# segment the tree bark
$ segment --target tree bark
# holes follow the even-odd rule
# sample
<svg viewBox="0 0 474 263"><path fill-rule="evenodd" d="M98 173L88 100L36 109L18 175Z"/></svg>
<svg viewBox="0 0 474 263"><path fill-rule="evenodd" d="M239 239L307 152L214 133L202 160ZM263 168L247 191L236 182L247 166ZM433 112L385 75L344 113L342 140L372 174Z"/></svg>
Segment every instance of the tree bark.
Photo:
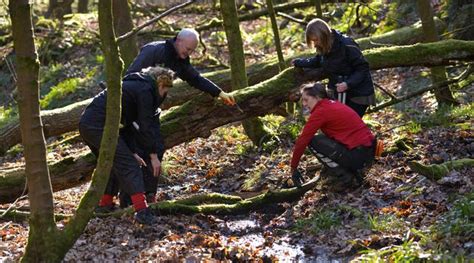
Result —
<svg viewBox="0 0 474 263"><path fill-rule="evenodd" d="M289 101L289 95L297 89L299 82L295 76L296 72L295 68L289 68L278 75L242 90L238 90L233 92L237 102L244 111L244 114L232 107L227 106L217 102L213 102L213 98L205 94L200 95L178 107L173 108L163 113L161 120L161 127L166 149L174 146L198 137L208 137L212 129L233 122L239 121L253 117L264 115L282 103ZM402 66L432 66L452 63L456 60L474 60L474 41L447 40L434 43L414 45L410 46L373 49L364 53L373 70L383 68L388 68ZM77 165L74 170L83 174L92 173L92 167ZM82 161L84 157L78 157L61 170L65 176L75 162ZM13 200L11 191L7 194L0 190L0 200ZM316 70L311 80L318 81L324 77ZM8 171L1 171L0 178L11 177ZM20 194L24 182L17 180L19 185L16 197ZM277 62L273 60L273 66L277 71ZM52 170L52 178L56 178L56 173ZM15 175L22 174L18 170ZM63 177L62 182L67 180ZM412 57L417 57L416 61ZM85 167L83 169L76 167Z"/></svg>
<svg viewBox="0 0 474 263"><path fill-rule="evenodd" d="M77 239L83 232L86 226L93 214L93 210L98 203L101 196L104 192L112 166L119 134L119 126L121 115L121 78L123 67L123 61L121 60L118 45L113 28L112 0L99 0L99 27L101 42L101 46L104 53L105 61L105 70L108 89L107 94L106 116L105 125L100 147L97 165L92 176L92 181L90 187L81 199L75 214L62 231L62 243L57 252L61 259L74 244Z"/></svg>
<svg viewBox="0 0 474 263"><path fill-rule="evenodd" d="M435 42L439 40L439 37L434 23L433 16L433 10L431 6L430 0L417 0L417 4L418 12L420 16L422 23L423 32L425 37L424 42ZM454 98L448 84L444 89L435 90L434 93L439 107L443 105L454 105L458 104ZM447 81L446 71L444 67L432 67L431 70L431 79L433 83L439 83Z"/></svg>
<svg viewBox="0 0 474 263"><path fill-rule="evenodd" d="M273 0L266 0L268 10L274 36L275 46L277 52L279 69L281 71L285 69L285 62L282 51L280 38L278 26L276 18L276 14L273 5Z"/></svg>
<svg viewBox="0 0 474 263"><path fill-rule="evenodd" d="M117 35L122 35L132 30L134 27L131 15L131 12L128 0L113 0L113 6L114 28ZM124 68L127 68L131 64L138 53L137 38L135 34L120 42L119 46L122 58L124 62Z"/></svg>
<svg viewBox="0 0 474 263"><path fill-rule="evenodd" d="M46 149L39 107L39 61L34 43L33 26L31 16L31 6L28 0L10 0L9 8L12 25L12 30L16 60L18 80L17 84L18 92L18 103L22 142L24 148L25 164L25 173L28 184L29 198L31 213L29 220L30 227L27 245L22 261L26 262L35 261L47 261L54 257L54 251L48 248L58 242L55 238L57 230L54 219L54 214L51 184L46 159Z"/></svg>
<svg viewBox="0 0 474 263"><path fill-rule="evenodd" d="M50 0L49 3L48 10L46 14L47 17L50 17L62 19L63 16L67 14L71 14L72 10L71 6L74 1L75 0L65 0L61 1L55 0Z"/></svg>
<svg viewBox="0 0 474 263"><path fill-rule="evenodd" d="M474 60L474 41L450 40L446 40L439 43L427 44L420 44L404 47L399 46L380 48L364 51L365 57L370 56L369 62L372 70L394 67L447 65L457 60ZM76 103L62 108L49 111L42 111L42 115L44 124L45 136L47 137L59 135L67 132L77 130L77 124L79 121L81 113L90 102L90 100ZM248 81L251 86L270 78L278 73L278 64L275 58L261 63L252 65L247 68ZM181 104L188 100L197 96L200 92L183 82L178 81L173 89L170 90L162 108L165 109ZM20 142L19 133L19 126L18 122L13 120L11 123L7 124L0 128L0 153L6 151L13 146ZM223 70L205 74L203 74L225 90L231 89L231 80L229 70ZM287 67L293 58L304 56L309 57L313 55L311 52L304 52L285 59Z"/></svg>
<svg viewBox="0 0 474 263"><path fill-rule="evenodd" d="M89 12L88 5L89 4L89 0L79 0L78 3L78 13L87 13Z"/></svg>
<svg viewBox="0 0 474 263"><path fill-rule="evenodd" d="M220 3L224 25L230 57L231 71L231 81L233 89L242 89L248 86L243 48L243 42L241 36L235 1L236 0L221 0ZM246 119L242 122L246 135L250 138L254 145L260 145L267 132L264 128L263 122L259 118Z"/></svg>

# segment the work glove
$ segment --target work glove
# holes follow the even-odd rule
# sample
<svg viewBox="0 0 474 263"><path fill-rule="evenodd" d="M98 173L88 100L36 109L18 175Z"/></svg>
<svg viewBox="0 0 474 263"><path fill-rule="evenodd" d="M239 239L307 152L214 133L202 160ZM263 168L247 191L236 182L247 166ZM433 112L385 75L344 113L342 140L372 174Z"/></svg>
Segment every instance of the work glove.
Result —
<svg viewBox="0 0 474 263"><path fill-rule="evenodd" d="M304 182L304 179L299 169L294 169L292 173L292 180L295 186L299 188L301 187Z"/></svg>
<svg viewBox="0 0 474 263"><path fill-rule="evenodd" d="M234 97L231 95L223 91L221 91L219 95L219 96L223 101L226 105L232 106L236 104Z"/></svg>

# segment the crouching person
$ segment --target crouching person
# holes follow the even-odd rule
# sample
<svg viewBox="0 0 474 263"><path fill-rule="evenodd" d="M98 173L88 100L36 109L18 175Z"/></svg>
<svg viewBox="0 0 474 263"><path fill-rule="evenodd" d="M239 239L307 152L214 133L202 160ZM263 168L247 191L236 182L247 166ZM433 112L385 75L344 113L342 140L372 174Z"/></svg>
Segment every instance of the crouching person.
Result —
<svg viewBox="0 0 474 263"><path fill-rule="evenodd" d="M115 206L113 198L117 193L119 188L131 196L132 202L135 212L135 220L140 223L150 225L155 223L156 219L147 204L145 197L144 181L140 163L135 158L135 153L129 144L124 131L131 129L136 129L145 151L150 159L150 165L154 176L159 176L161 163L158 157L158 151L163 148L161 137L156 125L156 112L166 96L167 89L172 85L173 72L160 67L150 67L143 70L139 73L133 73L126 76L122 81L122 113L121 121L122 127L118 140L110 177L105 191L99 203L99 211L105 212L112 211ZM105 123L107 90L104 90L93 99L84 112L80 120L79 129L82 138L96 156L98 156L103 131Z"/></svg>
<svg viewBox="0 0 474 263"><path fill-rule="evenodd" d="M328 99L325 87L320 84L307 84L302 87L301 92L302 106L311 112L310 116L294 146L293 154L291 162L291 169L293 181L298 185L302 182L301 175L297 168L301 157L307 146L317 158L323 166L321 173L321 177L326 179L326 184L329 189L336 191L341 191L352 186L361 181L363 174L363 170L372 164L374 156L375 137L356 112L349 107L337 101ZM315 135L319 129L323 133Z"/></svg>

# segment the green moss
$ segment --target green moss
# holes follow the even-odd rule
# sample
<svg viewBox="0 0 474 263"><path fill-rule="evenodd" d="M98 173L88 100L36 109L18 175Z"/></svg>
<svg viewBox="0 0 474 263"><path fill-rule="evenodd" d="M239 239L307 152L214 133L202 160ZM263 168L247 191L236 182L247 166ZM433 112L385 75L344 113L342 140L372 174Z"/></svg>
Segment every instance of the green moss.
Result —
<svg viewBox="0 0 474 263"><path fill-rule="evenodd" d="M465 167L474 167L474 159L470 159L466 158L467 159L462 159L450 161L440 164L424 165L418 162L413 161L409 163L410 168L415 171L431 179L438 180L445 176L452 170L459 169Z"/></svg>
<svg viewBox="0 0 474 263"><path fill-rule="evenodd" d="M57 85L51 88L51 90L44 98L40 100L40 105L42 109L48 109L57 107L59 105L64 103L63 101L66 96L75 92L80 82L80 78L72 78L68 79L65 79L67 80L61 82Z"/></svg>

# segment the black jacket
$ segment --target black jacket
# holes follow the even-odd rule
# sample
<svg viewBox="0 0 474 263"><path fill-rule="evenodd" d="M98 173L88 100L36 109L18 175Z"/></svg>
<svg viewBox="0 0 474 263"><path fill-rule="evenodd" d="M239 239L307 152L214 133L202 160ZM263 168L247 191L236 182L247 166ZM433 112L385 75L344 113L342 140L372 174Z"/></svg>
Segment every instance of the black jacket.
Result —
<svg viewBox="0 0 474 263"><path fill-rule="evenodd" d="M175 39L169 39L165 41L158 41L149 43L142 47L139 54L129 67L126 73L140 72L144 68L161 65L174 71L178 77L185 81L194 87L210 94L215 97L218 96L221 90L218 86L208 79L201 76L190 63L189 57L185 59L180 59L173 45Z"/></svg>
<svg viewBox="0 0 474 263"><path fill-rule="evenodd" d="M353 97L373 95L374 91L373 84L369 69L369 65L367 61L364 57L358 46L354 40L334 30L332 32L334 39L330 52L324 55L319 54L312 58L306 59L296 59L294 63L295 67L301 67L314 68L321 67L325 73L329 75L329 82L328 87L334 91L336 88L335 83L344 81L347 83L348 87L347 93L349 98Z"/></svg>
<svg viewBox="0 0 474 263"><path fill-rule="evenodd" d="M159 123L157 119L157 112L161 104L166 96L162 97L157 93L156 83L151 77L138 73L132 73L123 78L122 85L122 97L121 136L128 131L137 130L133 123L139 127L136 138L140 138L140 145L145 148L143 150L149 153L155 153L163 151L164 148L159 129ZM107 90L104 90L95 97L85 110L81 118L80 125L103 129L105 122Z"/></svg>

